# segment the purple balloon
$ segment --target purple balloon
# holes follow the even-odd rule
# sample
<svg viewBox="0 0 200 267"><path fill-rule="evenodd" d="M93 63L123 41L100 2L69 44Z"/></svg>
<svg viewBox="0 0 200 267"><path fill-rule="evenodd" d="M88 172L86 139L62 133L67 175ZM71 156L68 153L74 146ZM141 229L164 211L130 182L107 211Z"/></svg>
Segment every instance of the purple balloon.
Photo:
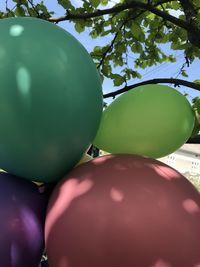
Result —
<svg viewBox="0 0 200 267"><path fill-rule="evenodd" d="M0 267L38 267L40 262L44 247L44 224L49 192L42 190L42 193L36 184L9 174L1 172L0 175Z"/></svg>

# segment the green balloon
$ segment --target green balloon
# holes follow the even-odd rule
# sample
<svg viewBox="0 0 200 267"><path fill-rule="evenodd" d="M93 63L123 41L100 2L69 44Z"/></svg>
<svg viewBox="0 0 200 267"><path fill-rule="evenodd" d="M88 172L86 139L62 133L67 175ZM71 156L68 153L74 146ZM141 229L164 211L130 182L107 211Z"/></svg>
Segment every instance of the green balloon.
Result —
<svg viewBox="0 0 200 267"><path fill-rule="evenodd" d="M0 21L0 31L1 35L0 42L0 167L13 174L32 180L47 182L52 182L58 180L78 162L96 135L102 112L102 91L100 79L94 63L85 49L73 36L54 24L38 19L21 17L4 19Z"/></svg>
<svg viewBox="0 0 200 267"><path fill-rule="evenodd" d="M104 111L99 129L94 141L94 145L103 150L112 153L125 153L142 155L157 158L165 156L173 152L183 145L190 136L194 125L194 117L192 109L186 98L179 92L167 86L159 85L145 85L129 91L120 96L109 106Z"/></svg>

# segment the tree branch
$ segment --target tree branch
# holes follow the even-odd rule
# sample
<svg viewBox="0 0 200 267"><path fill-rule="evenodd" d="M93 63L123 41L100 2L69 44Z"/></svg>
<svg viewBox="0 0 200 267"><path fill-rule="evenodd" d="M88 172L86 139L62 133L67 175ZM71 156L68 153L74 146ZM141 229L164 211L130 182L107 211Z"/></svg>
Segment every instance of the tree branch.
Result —
<svg viewBox="0 0 200 267"><path fill-rule="evenodd" d="M28 0L28 2L36 13L38 18L40 17L40 15L38 11L32 1L33 0Z"/></svg>
<svg viewBox="0 0 200 267"><path fill-rule="evenodd" d="M101 57L101 59L98 65L97 66L98 70L100 68L103 63L108 52L112 50L115 42L118 36L119 32L120 31L122 26L124 25L122 23L122 25L118 31L116 33L113 39L108 47Z"/></svg>
<svg viewBox="0 0 200 267"><path fill-rule="evenodd" d="M188 0L179 0L180 4L182 7L184 11L185 16L187 21L190 26L190 30L186 31L188 32L188 38L191 43L196 46L200 48L200 25L199 21L197 17L198 14L193 5L192 1Z"/></svg>
<svg viewBox="0 0 200 267"><path fill-rule="evenodd" d="M158 9L153 5L134 0L132 0L130 3L122 4L117 5L111 8L106 9L102 10L97 10L91 13L75 14L68 12L67 15L59 17L60 18L54 18L52 17L48 19L51 22L56 22L56 23L67 20L81 20L81 19L85 20L91 18L97 17L109 14L118 13L122 11L135 8L139 8L143 10L152 12L158 16L163 18L184 29L189 30L189 23L186 21L177 18L164 11ZM159 1L157 5L156 6L162 4L160 3L172 2L170 1Z"/></svg>
<svg viewBox="0 0 200 267"><path fill-rule="evenodd" d="M160 78L156 79L153 79L145 81L135 84L128 86L126 86L116 91L110 93L104 94L103 98L115 97L115 96L123 93L135 88L139 86L150 84L155 84L162 83L166 84L167 83L174 84L175 86L182 85L200 91L200 84L195 83L184 80L171 78Z"/></svg>
<svg viewBox="0 0 200 267"><path fill-rule="evenodd" d="M8 0L5 1L6 11L8 10Z"/></svg>
<svg viewBox="0 0 200 267"><path fill-rule="evenodd" d="M194 26L198 26L197 13L197 12L194 7L192 3L191 4L190 0L179 0L180 3L183 9L187 20L191 25L194 24Z"/></svg>

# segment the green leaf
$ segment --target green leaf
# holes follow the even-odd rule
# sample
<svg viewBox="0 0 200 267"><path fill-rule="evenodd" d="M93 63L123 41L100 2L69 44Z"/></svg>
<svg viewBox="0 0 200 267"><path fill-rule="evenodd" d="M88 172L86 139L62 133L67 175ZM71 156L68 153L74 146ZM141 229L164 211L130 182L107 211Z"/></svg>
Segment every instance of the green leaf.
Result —
<svg viewBox="0 0 200 267"><path fill-rule="evenodd" d="M37 17L38 14L37 13L35 10L36 9L31 8L27 8L28 14L32 17Z"/></svg>
<svg viewBox="0 0 200 267"><path fill-rule="evenodd" d="M25 11L21 6L17 6L17 8L15 10L15 15L19 17L21 16L25 16Z"/></svg>
<svg viewBox="0 0 200 267"><path fill-rule="evenodd" d="M193 82L199 84L200 84L200 79L198 79Z"/></svg>
<svg viewBox="0 0 200 267"><path fill-rule="evenodd" d="M10 17L15 17L15 15L14 11L13 11L9 9L7 9L7 12L5 14L5 18Z"/></svg>
<svg viewBox="0 0 200 267"><path fill-rule="evenodd" d="M27 5L28 1L26 0L14 0L12 1L20 5L24 4L22 5Z"/></svg>
<svg viewBox="0 0 200 267"><path fill-rule="evenodd" d="M135 53L142 53L143 49L142 45L138 42L134 42L131 47L131 51Z"/></svg>
<svg viewBox="0 0 200 267"><path fill-rule="evenodd" d="M105 65L105 63L102 68L102 73L106 76L108 77L111 70L111 67L109 65Z"/></svg>
<svg viewBox="0 0 200 267"><path fill-rule="evenodd" d="M169 55L168 58L167 62L168 61L173 63L176 62L176 58L172 55Z"/></svg>
<svg viewBox="0 0 200 267"><path fill-rule="evenodd" d="M197 118L199 123L200 123L200 98L198 98L196 105L198 114ZM196 115L197 115L197 114L196 113Z"/></svg>
<svg viewBox="0 0 200 267"><path fill-rule="evenodd" d="M37 4L36 7L37 9L45 13L47 13L48 12L46 7L42 2L41 4Z"/></svg>
<svg viewBox="0 0 200 267"><path fill-rule="evenodd" d="M150 13L146 16L151 20L153 20L154 19L156 15L152 13Z"/></svg>
<svg viewBox="0 0 200 267"><path fill-rule="evenodd" d="M173 11L173 8L175 10L179 10L181 8L179 2L175 1L173 2L172 2L171 6ZM198 0L198 1L199 1L200 0Z"/></svg>
<svg viewBox="0 0 200 267"><path fill-rule="evenodd" d="M115 47L117 52L121 54L125 52L126 52L126 47L125 43L121 42L118 42L116 46Z"/></svg>
<svg viewBox="0 0 200 267"><path fill-rule="evenodd" d="M93 50L95 54L96 53L99 54L97 53L101 54L102 52L102 47L99 46L95 46Z"/></svg>
<svg viewBox="0 0 200 267"><path fill-rule="evenodd" d="M108 4L108 0L101 0L100 3L101 1L101 5L106 6Z"/></svg>
<svg viewBox="0 0 200 267"><path fill-rule="evenodd" d="M133 21L131 25L131 30L133 34L136 39L139 39L141 34L143 34L142 28L137 23Z"/></svg>
<svg viewBox="0 0 200 267"><path fill-rule="evenodd" d="M95 8L100 4L101 0L90 0L91 3Z"/></svg>
<svg viewBox="0 0 200 267"><path fill-rule="evenodd" d="M14 0L12 1L20 5L22 4L26 5L27 4L27 0Z"/></svg>
<svg viewBox="0 0 200 267"><path fill-rule="evenodd" d="M114 84L115 86L119 86L123 84L124 82L124 78L122 76L118 75L117 75L114 80Z"/></svg>
<svg viewBox="0 0 200 267"><path fill-rule="evenodd" d="M200 1L198 0L193 0L192 2L194 3L192 4L198 8L200 7Z"/></svg>
<svg viewBox="0 0 200 267"><path fill-rule="evenodd" d="M94 39L96 39L98 36L98 34L96 30L94 30L90 32L90 36Z"/></svg>
<svg viewBox="0 0 200 267"><path fill-rule="evenodd" d="M200 125L199 120L200 122L199 118L199 114L196 112L194 112L195 117L195 121L193 130L191 136L192 137L196 136L199 132L200 130Z"/></svg>
<svg viewBox="0 0 200 267"><path fill-rule="evenodd" d="M85 30L85 26L82 24L84 23L79 22L75 23L75 27L74 25L76 31L79 33L83 32Z"/></svg>
<svg viewBox="0 0 200 267"><path fill-rule="evenodd" d="M103 84L104 79L104 75L100 74L100 79Z"/></svg>
<svg viewBox="0 0 200 267"><path fill-rule="evenodd" d="M71 3L71 1L67 0L58 0L58 4L60 4L64 9L68 9L72 7L73 7Z"/></svg>
<svg viewBox="0 0 200 267"><path fill-rule="evenodd" d="M181 70L181 75L184 77L188 77L188 75L185 70Z"/></svg>

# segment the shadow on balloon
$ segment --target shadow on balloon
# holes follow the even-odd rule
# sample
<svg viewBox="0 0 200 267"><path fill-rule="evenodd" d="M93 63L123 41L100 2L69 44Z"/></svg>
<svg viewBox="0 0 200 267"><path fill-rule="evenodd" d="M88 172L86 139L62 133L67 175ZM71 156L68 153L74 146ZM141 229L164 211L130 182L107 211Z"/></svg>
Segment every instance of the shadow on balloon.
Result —
<svg viewBox="0 0 200 267"><path fill-rule="evenodd" d="M45 231L47 251L51 267L67 266L72 267L136 267L200 267L200 256L199 252L200 242L200 195L190 182L179 173L170 167L156 160L128 155L111 155L95 159L76 168L59 184L54 191L48 208Z"/></svg>

